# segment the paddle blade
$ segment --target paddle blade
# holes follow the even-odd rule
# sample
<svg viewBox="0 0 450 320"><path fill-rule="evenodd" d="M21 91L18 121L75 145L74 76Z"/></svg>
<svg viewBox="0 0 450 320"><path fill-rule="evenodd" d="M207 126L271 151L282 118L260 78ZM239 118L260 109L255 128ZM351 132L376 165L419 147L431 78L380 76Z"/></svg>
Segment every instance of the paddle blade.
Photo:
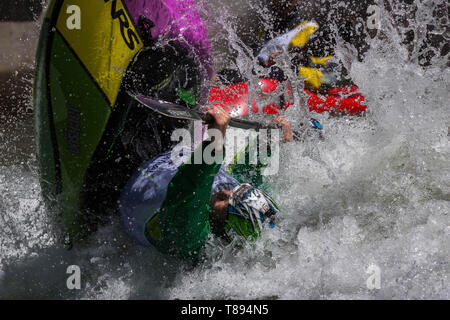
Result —
<svg viewBox="0 0 450 320"><path fill-rule="evenodd" d="M188 107L164 101L158 100L153 99L142 95L135 95L130 93L130 95L142 105L156 112L168 117L181 119L196 120L202 120L200 112L194 109L189 109Z"/></svg>

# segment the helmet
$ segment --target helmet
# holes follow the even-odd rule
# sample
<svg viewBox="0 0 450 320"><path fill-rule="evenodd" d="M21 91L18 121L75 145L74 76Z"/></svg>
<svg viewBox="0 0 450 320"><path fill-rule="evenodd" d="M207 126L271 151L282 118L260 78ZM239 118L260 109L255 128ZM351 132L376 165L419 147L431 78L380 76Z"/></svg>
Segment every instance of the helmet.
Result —
<svg viewBox="0 0 450 320"><path fill-rule="evenodd" d="M168 45L147 47L140 51L127 71L124 82L127 91L161 100L167 101L178 104L184 102L191 106L197 103L202 103L203 82L197 65L186 49L175 42L170 42Z"/></svg>
<svg viewBox="0 0 450 320"><path fill-rule="evenodd" d="M267 222L272 229L275 223L275 215L279 212L279 208L275 201L263 191L249 184L243 183L234 188L229 199L228 212L229 213L227 225L228 229L232 229L245 238L256 239L262 229L264 224Z"/></svg>
<svg viewBox="0 0 450 320"><path fill-rule="evenodd" d="M144 49L135 57L130 74L139 80L140 77L143 85L135 90L152 88L154 94L159 89L168 91L176 97L189 97L184 99L193 102L192 93L196 98L196 103L202 104L206 102L209 91L208 81L213 77L213 58L211 46L208 36L207 25L198 12L198 8L194 0L143 0L139 1L125 0L128 11L144 39ZM126 89L133 91L133 87ZM149 86L144 82L149 81ZM166 99L166 94L161 94ZM145 92L136 92L138 93L145 94Z"/></svg>

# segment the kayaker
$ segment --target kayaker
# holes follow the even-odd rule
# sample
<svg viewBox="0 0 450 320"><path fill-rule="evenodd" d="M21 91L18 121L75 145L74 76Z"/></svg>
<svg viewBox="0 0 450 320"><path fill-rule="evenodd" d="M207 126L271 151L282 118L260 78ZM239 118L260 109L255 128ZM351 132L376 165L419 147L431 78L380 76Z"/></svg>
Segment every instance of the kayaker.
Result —
<svg viewBox="0 0 450 320"><path fill-rule="evenodd" d="M177 158L173 159L174 150L168 151L142 164L134 173L121 193L120 202L121 221L125 231L139 243L145 246L152 246L164 253L184 258L198 258L211 232L227 241L236 234L250 240L255 240L264 228L273 227L279 211L277 204L262 188L261 171L263 167L260 163L252 165L247 161L242 164L231 165L232 170L226 172L222 160L208 165L204 160L200 165L193 162L199 152L201 158L206 148L216 141L203 141L196 149L182 148L176 150ZM206 116L212 119L207 128L218 130L224 137L230 117L220 106L206 107ZM284 141L292 141L290 125L281 118L276 120L282 123ZM215 156L223 155L224 149L221 141L215 149ZM244 151L239 156L248 157L248 152ZM247 183L252 181L253 185Z"/></svg>
<svg viewBox="0 0 450 320"><path fill-rule="evenodd" d="M329 25L322 25L303 12L307 4L302 4L303 0L260 0L260 7L268 9L269 14L263 18L259 17L260 22L255 22L250 28L251 32L244 30L245 24L238 26L238 35L242 35L243 40L253 51L257 63L269 69L262 72L258 72L257 76L276 79L282 81L287 79L286 67L277 65L273 59L283 51L289 52L289 63L293 72L305 79L305 88L326 93L330 88L352 84L347 78L347 72L334 58L335 39ZM242 74L240 70L234 70L226 68L218 73L218 78L226 83L246 80ZM286 42L286 36L296 30L298 30L288 37L292 40Z"/></svg>

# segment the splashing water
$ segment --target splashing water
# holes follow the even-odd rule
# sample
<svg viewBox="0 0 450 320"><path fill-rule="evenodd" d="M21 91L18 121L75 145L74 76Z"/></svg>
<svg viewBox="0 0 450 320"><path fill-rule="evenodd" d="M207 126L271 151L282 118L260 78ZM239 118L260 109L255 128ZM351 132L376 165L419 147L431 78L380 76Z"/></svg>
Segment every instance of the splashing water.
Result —
<svg viewBox="0 0 450 320"><path fill-rule="evenodd" d="M123 234L116 220L99 230L85 242L68 251L58 243L52 225L53 213L42 205L36 167L33 156L22 164L13 161L0 165L0 297L30 298L129 299L137 298L238 299L450 299L450 243L450 144L448 134L450 123L450 71L447 65L448 55L435 58L426 69L418 64L424 38L419 31L415 47L407 49L402 43L402 29L392 21L390 14L384 11L381 33L372 40L362 62L355 58L349 67L349 74L367 100L370 111L365 117L334 117L324 114L315 116L324 126L324 141L283 144L279 175L267 177L267 182L272 188L272 194L283 209L280 223L255 243L229 246L218 250L212 238L206 250L210 258L195 268L187 268L176 261L150 249L139 247ZM217 69L228 63L227 50L235 52L235 67L249 78L253 77L254 60L249 49L236 33L233 18L236 14L232 5L223 5L224 14L214 18L210 32L217 32L212 45L229 47L217 53ZM74 264L81 267L83 289L71 291L66 288L67 267ZM433 20L433 7L416 0L416 16L429 22ZM370 266L379 267L380 289L369 289ZM250 2L248 10L257 10L262 17L268 13ZM1 143L4 150L11 140L7 136ZM336 55L347 55L338 44ZM409 27L420 31L419 22L416 27L410 23Z"/></svg>

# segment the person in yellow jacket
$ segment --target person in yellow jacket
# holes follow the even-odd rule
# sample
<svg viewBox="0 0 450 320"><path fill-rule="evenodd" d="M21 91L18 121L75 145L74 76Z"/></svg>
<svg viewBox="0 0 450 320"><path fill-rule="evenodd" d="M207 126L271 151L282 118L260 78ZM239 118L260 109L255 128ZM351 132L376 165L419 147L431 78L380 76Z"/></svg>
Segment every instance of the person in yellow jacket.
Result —
<svg viewBox="0 0 450 320"><path fill-rule="evenodd" d="M323 87L333 86L338 80L334 72L337 65L334 61L333 54L334 41L331 37L329 30L320 30L320 26L316 21L301 19L302 15L300 9L301 0L269 0L268 7L272 14L271 24L269 28L263 29L259 32L258 37L260 41L260 46L257 50L256 56L260 64L271 69L269 77L281 80L285 80L284 72L275 64L275 57L284 51L290 51L292 57L291 62L296 69L296 73L301 77L305 79L305 87L314 90L319 90Z"/></svg>

